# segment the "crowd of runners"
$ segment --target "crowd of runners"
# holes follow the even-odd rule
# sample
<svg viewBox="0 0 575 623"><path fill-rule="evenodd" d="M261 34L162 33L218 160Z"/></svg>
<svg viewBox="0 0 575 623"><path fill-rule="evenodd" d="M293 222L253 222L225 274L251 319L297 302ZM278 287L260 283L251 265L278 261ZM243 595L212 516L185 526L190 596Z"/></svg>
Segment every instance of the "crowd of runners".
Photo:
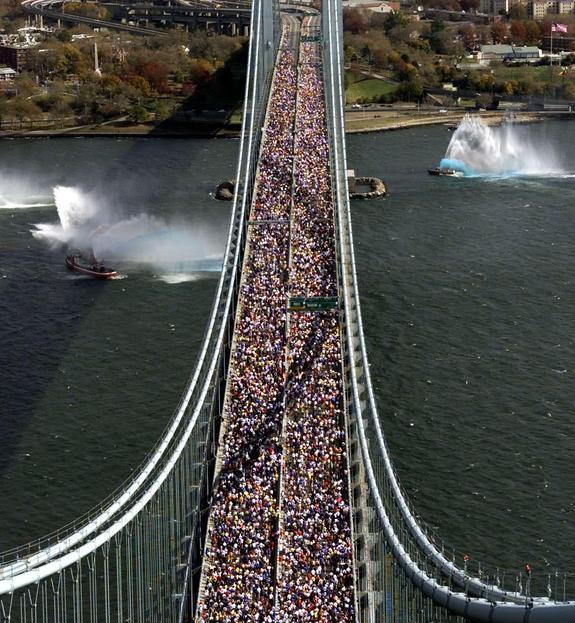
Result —
<svg viewBox="0 0 575 623"><path fill-rule="evenodd" d="M346 467L339 319L337 310L315 313L287 312L289 296L337 296L337 284L333 215L322 79L313 61L317 44L301 42L298 68L294 51L286 48L286 33L276 68L259 163L258 178L250 217L251 223L234 336L221 437L223 441L205 555L199 621L209 623L217 621L267 623L307 622L342 623L354 620L354 599L348 477Z"/></svg>
<svg viewBox="0 0 575 623"><path fill-rule="evenodd" d="M326 622L352 622L354 615L354 599L348 477L346 468L341 349L338 311L290 313L288 337L288 379L286 391L286 422L284 433L282 514L280 524L278 587L278 620L283 623ZM300 53L295 150L293 220L291 243L290 296L329 297L337 294L334 217L329 170L329 154L322 80L315 62L315 44L302 42Z"/></svg>

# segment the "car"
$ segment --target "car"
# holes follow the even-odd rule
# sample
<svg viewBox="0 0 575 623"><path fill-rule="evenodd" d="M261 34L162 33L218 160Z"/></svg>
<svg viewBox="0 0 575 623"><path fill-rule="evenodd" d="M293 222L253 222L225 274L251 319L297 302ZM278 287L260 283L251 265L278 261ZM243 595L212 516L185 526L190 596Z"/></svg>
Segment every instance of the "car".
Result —
<svg viewBox="0 0 575 623"><path fill-rule="evenodd" d="M444 108L438 110L439 113L444 114L448 113L448 110Z"/></svg>

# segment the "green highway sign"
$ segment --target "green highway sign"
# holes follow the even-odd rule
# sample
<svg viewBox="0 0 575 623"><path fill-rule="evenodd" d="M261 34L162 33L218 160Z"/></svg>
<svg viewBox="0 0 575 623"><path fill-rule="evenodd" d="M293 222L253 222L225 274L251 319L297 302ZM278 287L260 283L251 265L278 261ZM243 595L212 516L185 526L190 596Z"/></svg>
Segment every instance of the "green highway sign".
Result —
<svg viewBox="0 0 575 623"><path fill-rule="evenodd" d="M338 308L338 301L337 297L312 297L308 298L302 297L290 297L288 305L288 311L324 311L336 309Z"/></svg>

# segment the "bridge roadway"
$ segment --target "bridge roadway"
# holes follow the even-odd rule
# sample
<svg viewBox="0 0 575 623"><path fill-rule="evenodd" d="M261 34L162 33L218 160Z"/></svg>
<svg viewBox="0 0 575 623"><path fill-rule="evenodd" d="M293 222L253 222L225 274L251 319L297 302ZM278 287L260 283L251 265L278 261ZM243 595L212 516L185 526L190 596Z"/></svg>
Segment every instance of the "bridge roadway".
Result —
<svg viewBox="0 0 575 623"><path fill-rule="evenodd" d="M236 321L216 472L216 491L212 502L199 599L197 621L308 621L321 616L344 623L354 621L356 612L349 486L343 406L341 340L338 310L315 312L287 312L289 297L337 297L334 223L324 99L321 76L318 17L304 18L299 46L299 20L285 16L284 34L272 85L250 218L253 223L248 234L239 305Z"/></svg>

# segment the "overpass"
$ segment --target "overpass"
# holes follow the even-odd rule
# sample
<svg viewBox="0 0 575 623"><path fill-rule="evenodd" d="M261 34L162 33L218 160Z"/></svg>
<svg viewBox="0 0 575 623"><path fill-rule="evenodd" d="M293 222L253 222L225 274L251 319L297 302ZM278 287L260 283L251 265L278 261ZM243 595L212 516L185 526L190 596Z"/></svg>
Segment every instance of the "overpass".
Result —
<svg viewBox="0 0 575 623"><path fill-rule="evenodd" d="M100 19L64 11L62 7L64 0L23 0L22 5L25 10L35 15L36 20L43 22L44 17L59 23L84 24L92 27L117 30L139 35L152 36L166 34L165 27L172 27L177 24L193 29L201 28L210 32L235 36L248 36L251 19L250 5L244 0L227 0L217 3L194 0L169 0L165 2L116 2L98 3L111 11L116 19Z"/></svg>
<svg viewBox="0 0 575 623"><path fill-rule="evenodd" d="M0 555L0 622L198 621L245 620L242 609L249 608L250 620L283 621L313 620L330 608L330 620L404 623L438 621L565 623L575 620L575 605L551 576L534 576L529 570L511 574L485 568L472 569L465 556L448 551L417 517L399 483L385 439L372 387L362 322L347 184L343 105L341 8L337 0L326 0L320 14L282 16L270 0L256 0L251 6L251 36L236 190L220 280L199 359L180 402L162 436L128 481L89 513L58 531Z"/></svg>

